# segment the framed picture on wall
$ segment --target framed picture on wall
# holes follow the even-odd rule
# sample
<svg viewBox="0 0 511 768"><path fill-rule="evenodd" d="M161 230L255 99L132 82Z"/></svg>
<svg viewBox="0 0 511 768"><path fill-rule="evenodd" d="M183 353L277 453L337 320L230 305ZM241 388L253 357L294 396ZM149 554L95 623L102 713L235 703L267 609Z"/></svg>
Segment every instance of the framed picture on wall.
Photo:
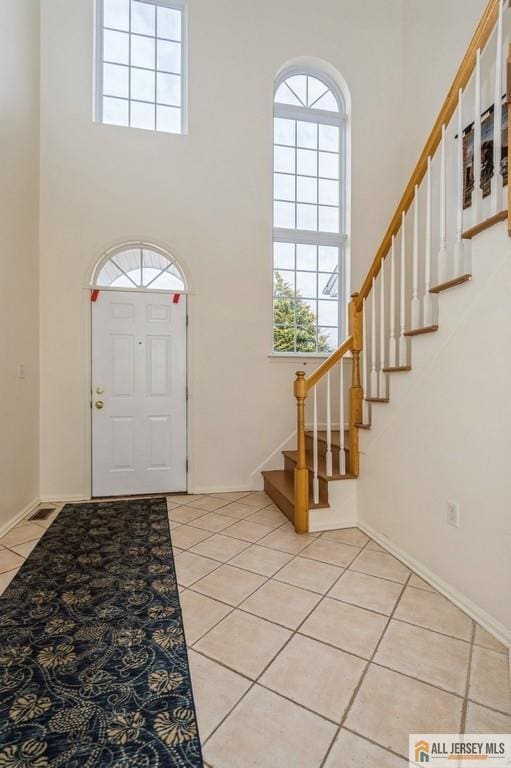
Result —
<svg viewBox="0 0 511 768"><path fill-rule="evenodd" d="M493 176L494 110L493 104L481 117L481 186L483 199L491 194L491 180ZM471 207L474 188L474 122L464 130L463 143L464 173L464 209ZM499 170L503 177L504 186L508 185L508 106L505 99L502 104L502 139L501 160Z"/></svg>

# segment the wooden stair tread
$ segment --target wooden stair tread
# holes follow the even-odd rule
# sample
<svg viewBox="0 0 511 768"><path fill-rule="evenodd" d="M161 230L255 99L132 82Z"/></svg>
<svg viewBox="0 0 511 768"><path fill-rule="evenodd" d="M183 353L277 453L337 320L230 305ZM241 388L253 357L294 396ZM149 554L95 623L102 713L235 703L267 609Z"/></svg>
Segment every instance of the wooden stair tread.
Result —
<svg viewBox="0 0 511 768"><path fill-rule="evenodd" d="M437 331L439 327L438 325L430 325L432 326L421 327L423 328L414 329L407 331L404 334L405 337L410 337L432 333Z"/></svg>
<svg viewBox="0 0 511 768"><path fill-rule="evenodd" d="M479 224L467 230L463 233L462 238L469 241L482 232L500 222L505 221L508 217L508 210L503 210L494 215L489 217Z"/></svg>
<svg viewBox="0 0 511 768"><path fill-rule="evenodd" d="M429 292L433 294L437 294L441 292L460 285L465 283L471 280L473 276L469 273L466 273L443 283L441 283L431 288Z"/></svg>
<svg viewBox="0 0 511 768"><path fill-rule="evenodd" d="M265 480L282 495L294 509L294 478L292 474L283 470L270 470L262 473ZM309 484L309 509L314 509L329 508L329 504L321 501L317 504L312 503L312 484Z"/></svg>
<svg viewBox="0 0 511 768"><path fill-rule="evenodd" d="M389 398L365 398L366 402L373 403L388 403L390 402Z"/></svg>
<svg viewBox="0 0 511 768"><path fill-rule="evenodd" d="M353 479L353 475L349 474L344 475L334 472L333 476L328 476L326 472L326 457L319 455L318 458L318 477L325 481L347 479ZM283 451L283 455L288 458L296 464L298 460L298 452L294 450L292 451ZM313 472L313 453L309 451L306 454L306 460L307 466L310 472Z"/></svg>
<svg viewBox="0 0 511 768"><path fill-rule="evenodd" d="M413 368L408 365L406 366L386 367L382 369L384 373L408 372L410 372Z"/></svg>
<svg viewBox="0 0 511 768"><path fill-rule="evenodd" d="M370 430L371 429L371 425L369 424L356 423L354 426L358 429L366 430Z"/></svg>

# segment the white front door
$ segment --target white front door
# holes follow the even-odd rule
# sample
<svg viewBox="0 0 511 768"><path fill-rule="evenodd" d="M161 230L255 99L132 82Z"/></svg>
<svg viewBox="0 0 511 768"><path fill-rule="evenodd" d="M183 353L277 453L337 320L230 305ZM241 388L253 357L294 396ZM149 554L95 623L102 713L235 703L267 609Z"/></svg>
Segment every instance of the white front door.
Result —
<svg viewBox="0 0 511 768"><path fill-rule="evenodd" d="M104 496L186 491L187 481L186 456L186 296L181 296L178 303L173 303L171 294L101 291L92 308L92 436L93 496Z"/></svg>

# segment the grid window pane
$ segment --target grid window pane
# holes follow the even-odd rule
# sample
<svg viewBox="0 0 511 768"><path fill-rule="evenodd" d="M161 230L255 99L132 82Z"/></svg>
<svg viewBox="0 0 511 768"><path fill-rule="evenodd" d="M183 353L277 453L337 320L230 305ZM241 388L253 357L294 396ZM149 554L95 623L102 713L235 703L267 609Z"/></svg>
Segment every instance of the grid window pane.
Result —
<svg viewBox="0 0 511 768"><path fill-rule="evenodd" d="M339 129L337 126L323 125L319 125L319 149L321 150L330 151L338 153L339 151Z"/></svg>
<svg viewBox="0 0 511 768"><path fill-rule="evenodd" d="M110 30L104 30L104 60L110 62L122 64L129 64L129 34L122 32L118 32Z"/></svg>
<svg viewBox="0 0 511 768"><path fill-rule="evenodd" d="M335 207L331 207L319 206L319 231L335 233L339 232L339 209Z"/></svg>
<svg viewBox="0 0 511 768"><path fill-rule="evenodd" d="M294 299L295 285L295 271L279 270L275 270L274 277L274 297L288 297L291 292Z"/></svg>
<svg viewBox="0 0 511 768"><path fill-rule="evenodd" d="M339 251L337 247L325 246L320 246L318 250L319 264L319 270L332 273L338 268L339 260Z"/></svg>
<svg viewBox="0 0 511 768"><path fill-rule="evenodd" d="M181 78L175 75L157 72L157 99L158 103L175 106L180 106L181 102Z"/></svg>
<svg viewBox="0 0 511 768"><path fill-rule="evenodd" d="M99 21L103 27L102 34L98 38L102 43L99 79L101 90L98 96L99 120L116 125L128 125L172 133L181 133L183 128L182 108L183 104L183 11L158 4L160 0L149 2L138 0L103 0L104 16ZM132 102L123 107L105 97L114 97ZM148 107L140 106L145 101Z"/></svg>
<svg viewBox="0 0 511 768"><path fill-rule="evenodd" d="M328 352L334 351L340 345L338 328L330 328L320 327L318 331L319 335L318 343L321 351Z"/></svg>
<svg viewBox="0 0 511 768"><path fill-rule="evenodd" d="M157 66L158 70L180 74L181 72L181 44L164 40L158 40L157 45Z"/></svg>
<svg viewBox="0 0 511 768"><path fill-rule="evenodd" d="M288 228L295 229L295 207L294 203L280 202L276 201L274 204L274 218L275 226L281 228Z"/></svg>
<svg viewBox="0 0 511 768"><path fill-rule="evenodd" d="M295 266L295 245L290 243L284 243L274 242L274 266L278 269L289 269L294 270Z"/></svg>
<svg viewBox="0 0 511 768"><path fill-rule="evenodd" d="M332 300L320 300L318 303L318 320L320 325L330 326L334 327L337 326L338 320L338 306L336 301Z"/></svg>
<svg viewBox="0 0 511 768"><path fill-rule="evenodd" d="M155 130L155 106L156 105L133 101L131 103L131 126L138 128Z"/></svg>
<svg viewBox="0 0 511 768"><path fill-rule="evenodd" d="M179 133L181 130L181 110L177 108L169 107L158 105L157 108L157 130L172 133Z"/></svg>
<svg viewBox="0 0 511 768"><path fill-rule="evenodd" d="M132 32L146 35L154 37L155 33L156 13L156 9L155 5L143 2L139 2L136 0L132 0L131 13L131 30Z"/></svg>
<svg viewBox="0 0 511 768"><path fill-rule="evenodd" d="M274 125L275 143L290 146L295 146L295 140L296 122L292 120L275 118Z"/></svg>
<svg viewBox="0 0 511 768"><path fill-rule="evenodd" d="M317 175L317 152L303 149L298 149L297 154L297 172L304 175L315 176Z"/></svg>
<svg viewBox="0 0 511 768"><path fill-rule="evenodd" d="M311 245L298 244L296 247L297 248L296 257L296 268L299 270L317 271L317 246Z"/></svg>
<svg viewBox="0 0 511 768"><path fill-rule="evenodd" d="M142 67L152 69L154 69L155 59L155 39L132 34L131 41L131 64L136 67Z"/></svg>
<svg viewBox="0 0 511 768"><path fill-rule="evenodd" d="M339 185L337 181L332 180L320 179L319 182L319 204L339 206Z"/></svg>
<svg viewBox="0 0 511 768"><path fill-rule="evenodd" d="M126 100L104 97L103 100L103 122L107 124L122 126L129 126L129 105Z"/></svg>
<svg viewBox="0 0 511 768"><path fill-rule="evenodd" d="M304 148L317 149L318 145L318 124L315 123L299 121L297 124L297 146Z"/></svg>
<svg viewBox="0 0 511 768"><path fill-rule="evenodd" d="M318 226L318 210L316 205L297 204L297 229L317 231Z"/></svg>
<svg viewBox="0 0 511 768"><path fill-rule="evenodd" d="M104 26L119 30L129 31L129 4L130 0L104 0Z"/></svg>
<svg viewBox="0 0 511 768"><path fill-rule="evenodd" d="M153 71L131 68L131 97L136 100L148 101L154 102L155 88L155 74Z"/></svg>
<svg viewBox="0 0 511 768"><path fill-rule="evenodd" d="M287 147L276 146L275 148L274 165L275 172L295 173L295 150Z"/></svg>
<svg viewBox="0 0 511 768"><path fill-rule="evenodd" d="M129 69L123 66L111 64L104 64L103 91L105 95L127 98L129 95Z"/></svg>
<svg viewBox="0 0 511 768"><path fill-rule="evenodd" d="M296 194L295 193L295 176L282 174L274 174L274 196L276 200L295 201Z"/></svg>
<svg viewBox="0 0 511 768"><path fill-rule="evenodd" d="M339 179L339 158L338 154L319 152L319 176L324 178L335 179Z"/></svg>
<svg viewBox="0 0 511 768"><path fill-rule="evenodd" d="M308 272L296 272L296 291L303 299L312 299L317 297L317 277L316 273Z"/></svg>
<svg viewBox="0 0 511 768"><path fill-rule="evenodd" d="M302 202L317 204L317 193L318 187L316 178L297 176L297 201Z"/></svg>
<svg viewBox="0 0 511 768"><path fill-rule="evenodd" d="M158 6L157 13L158 37L178 41L182 41L182 15L180 11L162 6Z"/></svg>

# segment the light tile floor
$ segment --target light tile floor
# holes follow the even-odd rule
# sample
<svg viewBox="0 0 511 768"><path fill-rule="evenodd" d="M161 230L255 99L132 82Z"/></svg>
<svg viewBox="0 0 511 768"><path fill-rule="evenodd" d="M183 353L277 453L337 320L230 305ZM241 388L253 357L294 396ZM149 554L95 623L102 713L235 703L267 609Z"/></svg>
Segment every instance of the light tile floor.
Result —
<svg viewBox="0 0 511 768"><path fill-rule="evenodd" d="M507 649L433 588L357 528L298 537L287 520L264 493L240 493L168 497L169 518L206 768L406 768L408 733L435 732L511 732L511 701ZM48 521L23 521L0 540L0 594L5 588L59 511L60 506Z"/></svg>

